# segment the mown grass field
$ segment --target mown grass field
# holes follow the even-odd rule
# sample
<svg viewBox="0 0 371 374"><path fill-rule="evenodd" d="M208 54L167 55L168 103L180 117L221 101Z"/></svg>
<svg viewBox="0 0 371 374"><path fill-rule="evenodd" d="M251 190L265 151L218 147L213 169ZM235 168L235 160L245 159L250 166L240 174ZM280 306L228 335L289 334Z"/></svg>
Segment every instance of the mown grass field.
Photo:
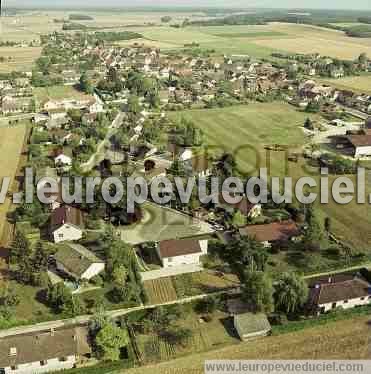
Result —
<svg viewBox="0 0 371 374"><path fill-rule="evenodd" d="M2 181L4 177L10 177L10 181L9 188L11 188L17 171L26 132L26 123L15 127L6 127L4 126L0 127L1 138L0 143L0 162L1 166L0 171L0 180ZM11 201L6 197L5 203L0 204L0 238L3 234L3 230L6 220L6 215L11 205Z"/></svg>
<svg viewBox="0 0 371 374"><path fill-rule="evenodd" d="M319 186L319 180L318 169L309 168L305 161L297 163L288 162L286 152L268 152L263 148L267 145L277 144L289 146L291 150L299 149L308 141L304 136L301 127L308 114L298 111L293 107L282 103L270 103L268 104L251 104L247 106L239 106L220 109L204 110L197 110L170 114L171 118L182 116L189 118L204 131L206 140L210 147L210 154L219 154L226 151L234 153L240 171L249 174L256 174L259 167L270 167L270 176L292 176L294 181L303 176L309 175L313 176ZM339 205L330 198L329 204L318 204L323 217L330 216L332 220L332 229L337 236L357 249L367 250L371 242L371 210L368 204L357 204L354 200L346 205ZM329 187L331 187L334 177L330 177ZM317 187L313 192L319 192ZM316 114L311 118L316 119Z"/></svg>
<svg viewBox="0 0 371 374"><path fill-rule="evenodd" d="M356 77L346 77L338 79L319 80L323 83L330 85L339 89L349 90L353 90L359 92L365 93L371 95L371 75L364 75Z"/></svg>
<svg viewBox="0 0 371 374"><path fill-rule="evenodd" d="M0 56L6 58L6 62L0 62L0 73L7 73L13 71L32 71L32 67L35 60L40 56L41 52L41 48L37 47L0 47ZM12 60L8 60L9 57Z"/></svg>
<svg viewBox="0 0 371 374"><path fill-rule="evenodd" d="M283 359L332 359L336 360L353 359L371 359L370 343L371 329L369 322L370 318L365 316L331 323L287 334L269 337L251 342L247 342L218 349L205 353L198 353L171 361L124 371L128 374L178 374L185 373L200 374L204 373L204 360L222 359L247 360L261 359L261 358L274 360Z"/></svg>
<svg viewBox="0 0 371 374"><path fill-rule="evenodd" d="M261 167L265 167L270 161L273 173L279 175L284 172L286 165L285 152L274 152L272 157L267 154L264 147L274 144L286 145L293 149L300 148L306 141L301 127L308 115L297 110L293 106L283 103L272 103L268 104L256 103L245 106L235 106L226 108L207 110L194 110L169 114L171 118L175 119L183 116L192 120L203 132L211 153L217 155L226 151L231 152L235 155L239 170L250 174L255 173ZM316 119L316 115L308 116Z"/></svg>
<svg viewBox="0 0 371 374"><path fill-rule="evenodd" d="M49 100L64 100L62 99L71 100L84 100L88 99L92 97L80 91L72 86L67 86L61 85L63 86L42 87L34 88L34 93L35 97L39 103L43 103Z"/></svg>

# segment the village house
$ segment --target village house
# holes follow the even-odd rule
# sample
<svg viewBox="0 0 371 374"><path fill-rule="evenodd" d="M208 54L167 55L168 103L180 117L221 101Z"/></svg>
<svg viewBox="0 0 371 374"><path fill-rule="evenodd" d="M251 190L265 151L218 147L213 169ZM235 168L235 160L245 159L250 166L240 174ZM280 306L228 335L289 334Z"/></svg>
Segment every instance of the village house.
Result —
<svg viewBox="0 0 371 374"><path fill-rule="evenodd" d="M371 157L371 134L362 134L360 135L352 135L348 136L348 139L354 150L353 155L356 158Z"/></svg>
<svg viewBox="0 0 371 374"><path fill-rule="evenodd" d="M256 225L249 225L239 230L241 236L248 236L248 237L264 244L264 246L269 247L277 243L284 243L294 239L300 235L300 231L294 221L284 221L282 222L276 222L268 224Z"/></svg>
<svg viewBox="0 0 371 374"><path fill-rule="evenodd" d="M170 240L162 241L157 244L156 249L158 255L164 268L174 267L178 266L195 264L196 265L200 265L200 256L207 254L208 240L187 239L175 240Z"/></svg>
<svg viewBox="0 0 371 374"><path fill-rule="evenodd" d="M71 328L52 329L47 331L38 331L34 333L11 335L0 338L0 372L7 374L36 374L69 369L73 368L80 362L86 361L91 355L92 351L88 341L88 329L85 327L73 327Z"/></svg>
<svg viewBox="0 0 371 374"><path fill-rule="evenodd" d="M52 211L51 215L50 228L51 233L55 243L58 243L64 241L73 241L81 239L83 234L83 216L82 211L78 209L69 205L65 205L56 209Z"/></svg>
<svg viewBox="0 0 371 374"><path fill-rule="evenodd" d="M368 282L358 275L352 276L339 276L336 275L332 276L328 276L326 280L319 280L318 283L314 284L310 291L309 300L308 304L312 312L317 313L325 313L337 308L348 309L364 305L369 305L371 302L371 286Z"/></svg>
<svg viewBox="0 0 371 374"><path fill-rule="evenodd" d="M89 280L101 273L105 268L105 263L92 252L83 246L79 244L67 242L63 242L54 256L56 263L57 270L67 274L78 281L85 280Z"/></svg>

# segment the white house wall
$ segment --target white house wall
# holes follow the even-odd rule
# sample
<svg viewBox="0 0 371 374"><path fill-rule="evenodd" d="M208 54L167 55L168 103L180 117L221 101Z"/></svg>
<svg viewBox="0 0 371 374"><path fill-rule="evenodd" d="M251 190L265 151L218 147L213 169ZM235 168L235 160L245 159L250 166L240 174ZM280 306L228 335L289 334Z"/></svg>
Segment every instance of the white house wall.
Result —
<svg viewBox="0 0 371 374"><path fill-rule="evenodd" d="M52 372L61 370L65 370L73 368L76 362L76 356L68 356L65 361L61 361L57 358L47 360L45 365L42 366L39 361L31 363L26 364L18 365L18 369L13 370L9 367L4 368L5 374L34 374Z"/></svg>
<svg viewBox="0 0 371 374"><path fill-rule="evenodd" d="M164 258L162 259L163 267L165 268L179 266L183 265L198 264L200 263L200 257L203 253L195 253L197 254L192 254L180 256L178 256L170 258Z"/></svg>
<svg viewBox="0 0 371 374"><path fill-rule="evenodd" d="M344 301L340 301L336 302L336 308L350 309L355 307L358 306L367 305L371 303L371 299L367 296L365 296L362 301L362 298L358 298L349 300L346 304ZM332 307L333 303L326 303L328 304L323 304L319 305L319 308L324 308L322 311L327 312L333 309Z"/></svg>
<svg viewBox="0 0 371 374"><path fill-rule="evenodd" d="M81 239L83 234L82 230L74 226L68 224L64 224L64 225L57 229L53 232L54 242L57 243L64 241L75 241Z"/></svg>

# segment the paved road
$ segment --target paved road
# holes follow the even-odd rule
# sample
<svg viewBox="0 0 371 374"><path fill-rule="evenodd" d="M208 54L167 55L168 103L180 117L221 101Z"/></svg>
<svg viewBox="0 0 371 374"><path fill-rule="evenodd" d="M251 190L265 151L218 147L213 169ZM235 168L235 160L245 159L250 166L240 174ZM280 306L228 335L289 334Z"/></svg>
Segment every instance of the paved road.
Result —
<svg viewBox="0 0 371 374"><path fill-rule="evenodd" d="M68 326L79 325L86 325L93 317L91 314L68 319L44 322L32 325L21 326L0 331L0 338L8 336L44 331L52 329L56 329ZM151 309L161 306L189 303L196 300L200 300L214 295L229 294L231 295L240 293L240 287L236 287L226 291L220 291L213 293L199 295L185 298L163 303L148 305L143 305L136 307L105 312L107 316L114 319L136 311Z"/></svg>
<svg viewBox="0 0 371 374"><path fill-rule="evenodd" d="M111 125L109 126L108 131L105 138L98 144L96 152L93 154L87 162L81 165L82 171L87 172L91 170L101 161L104 156L105 152L105 148L109 141L111 137L117 130L122 124L125 116L125 113L120 112L113 121Z"/></svg>

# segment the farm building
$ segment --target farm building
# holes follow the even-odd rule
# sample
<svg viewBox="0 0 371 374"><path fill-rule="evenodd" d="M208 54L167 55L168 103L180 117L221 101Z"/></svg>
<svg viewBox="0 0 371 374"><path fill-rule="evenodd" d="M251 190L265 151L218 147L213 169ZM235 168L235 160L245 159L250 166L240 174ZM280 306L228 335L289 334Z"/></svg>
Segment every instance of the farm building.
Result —
<svg viewBox="0 0 371 374"><path fill-rule="evenodd" d="M354 149L354 157L358 158L361 157L370 157L371 155L371 134L368 134L364 135L353 135L348 137L349 142L350 142Z"/></svg>
<svg viewBox="0 0 371 374"><path fill-rule="evenodd" d="M207 253L208 240L184 239L182 240L167 240L159 242L156 248L159 257L164 268L186 265L195 264L200 264L200 257Z"/></svg>
<svg viewBox="0 0 371 374"><path fill-rule="evenodd" d="M55 243L63 241L71 241L78 240L82 238L83 230L83 218L82 213L79 209L69 206L63 206L54 210L51 215L51 225L50 229Z"/></svg>
<svg viewBox="0 0 371 374"><path fill-rule="evenodd" d="M91 349L88 343L88 330L83 327L77 327L75 328L69 328L26 334L21 334L4 337L0 339L0 372L5 373L25 374L32 373L36 374L68 369L75 367L76 363L85 357L89 357L91 353Z"/></svg>
<svg viewBox="0 0 371 374"><path fill-rule="evenodd" d="M90 279L102 272L104 270L105 266L104 262L98 258L95 254L83 246L78 244L66 242L60 245L58 250L54 257L56 261L57 269L68 274L77 280Z"/></svg>
<svg viewBox="0 0 371 374"><path fill-rule="evenodd" d="M351 279L337 279L332 277L328 277L328 281L325 283L321 283L315 284L310 293L309 298L309 304L312 310L318 313L324 313L332 310L336 308L349 309L358 306L367 305L371 303L371 285L363 279L357 276L356 276Z"/></svg>

